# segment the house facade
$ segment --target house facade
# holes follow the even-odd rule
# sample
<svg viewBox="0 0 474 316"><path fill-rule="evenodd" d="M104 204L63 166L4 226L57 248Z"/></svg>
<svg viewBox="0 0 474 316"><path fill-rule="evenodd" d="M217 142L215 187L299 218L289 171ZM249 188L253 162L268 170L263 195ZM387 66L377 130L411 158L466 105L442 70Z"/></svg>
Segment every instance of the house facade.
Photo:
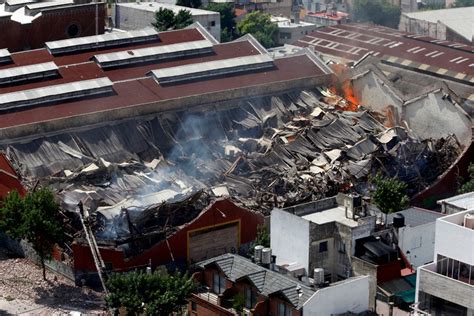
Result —
<svg viewBox="0 0 474 316"><path fill-rule="evenodd" d="M287 316L316 315L329 315L349 312L358 313L368 311L368 277L359 277L323 288L299 281L276 271L277 269L269 269L240 256L232 254L227 254L197 263L198 270L194 275L199 285L199 292L193 295L189 303L188 309L193 316L214 315L235 315L236 310L241 310L245 315L258 316L268 315ZM332 301L338 304L327 304Z"/></svg>

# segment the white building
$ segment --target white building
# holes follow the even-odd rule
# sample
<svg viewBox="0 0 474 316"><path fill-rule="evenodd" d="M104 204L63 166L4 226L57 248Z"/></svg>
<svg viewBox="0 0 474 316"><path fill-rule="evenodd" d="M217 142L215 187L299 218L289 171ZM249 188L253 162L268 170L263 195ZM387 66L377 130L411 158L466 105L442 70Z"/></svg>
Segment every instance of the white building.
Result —
<svg viewBox="0 0 474 316"><path fill-rule="evenodd" d="M319 289L303 306L303 315L339 315L353 313L355 314L364 312L369 310L369 276L358 276L346 280L334 283L327 287Z"/></svg>
<svg viewBox="0 0 474 316"><path fill-rule="evenodd" d="M393 225L393 218L399 214L403 215L405 226L398 228L398 246L404 254L410 263L415 268L424 265L433 261L435 238L435 229L436 219L444 215L440 213L419 208L410 208L394 214L388 214L388 224Z"/></svg>
<svg viewBox="0 0 474 316"><path fill-rule="evenodd" d="M455 8L436 10L429 10L402 14L399 25L399 29L403 31L431 37L441 40L446 40L468 44L472 45L474 36L474 7L464 7L462 8Z"/></svg>
<svg viewBox="0 0 474 316"><path fill-rule="evenodd" d="M420 311L427 312L433 315L461 315L470 316L474 315L474 209L445 216L436 220L436 228L434 262L418 268L417 273L416 307Z"/></svg>
<svg viewBox="0 0 474 316"><path fill-rule="evenodd" d="M271 21L277 24L279 33L278 38L278 44L280 45L289 44L293 43L306 35L312 33L319 27L312 23L305 22L299 21L292 21L291 19L284 17L280 17L272 16Z"/></svg>
<svg viewBox="0 0 474 316"><path fill-rule="evenodd" d="M337 196L282 209L274 209L271 214L270 224L271 238L271 246L273 253L276 257L276 264L280 266L286 266L290 269L303 269L306 275L312 277L315 268L323 268L326 280L332 282L346 278L351 275L351 257L355 252L356 240L362 238L370 236L375 228L375 216L366 216L359 214L354 214L351 207L344 206L346 198L350 200L348 196L341 194Z"/></svg>
<svg viewBox="0 0 474 316"><path fill-rule="evenodd" d="M221 29L220 22L220 14L216 12L179 6L173 4L153 2L135 2L131 3L117 3L114 13L115 27L125 30L133 30L142 29L146 27L150 27L152 22L155 20L155 12L162 8L170 9L176 14L182 9L190 11L194 22L198 22L214 37L219 41Z"/></svg>

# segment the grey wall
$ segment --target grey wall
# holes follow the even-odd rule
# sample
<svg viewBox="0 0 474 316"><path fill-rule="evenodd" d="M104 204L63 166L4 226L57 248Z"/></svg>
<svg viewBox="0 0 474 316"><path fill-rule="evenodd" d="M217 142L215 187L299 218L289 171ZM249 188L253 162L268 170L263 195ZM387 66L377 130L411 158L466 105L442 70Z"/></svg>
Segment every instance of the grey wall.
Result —
<svg viewBox="0 0 474 316"><path fill-rule="evenodd" d="M135 30L147 27L151 27L151 24L154 20L155 12L147 10L141 10L116 4L113 14L115 23L115 27L125 30ZM209 11L209 15L193 15L193 22L198 22L211 33L213 37L220 41L220 34L221 30L220 23L220 14L218 13ZM143 7L147 5L147 2L142 2ZM214 21L214 25L210 24Z"/></svg>
<svg viewBox="0 0 474 316"><path fill-rule="evenodd" d="M355 276L369 276L369 307L371 310L375 310L375 305L377 286L377 266L369 263L356 257L351 256L352 264L353 271Z"/></svg>
<svg viewBox="0 0 474 316"><path fill-rule="evenodd" d="M431 271L420 269L417 271L420 273L419 280L419 286L418 291L426 293L446 300L471 309L474 309L474 286L454 280Z"/></svg>

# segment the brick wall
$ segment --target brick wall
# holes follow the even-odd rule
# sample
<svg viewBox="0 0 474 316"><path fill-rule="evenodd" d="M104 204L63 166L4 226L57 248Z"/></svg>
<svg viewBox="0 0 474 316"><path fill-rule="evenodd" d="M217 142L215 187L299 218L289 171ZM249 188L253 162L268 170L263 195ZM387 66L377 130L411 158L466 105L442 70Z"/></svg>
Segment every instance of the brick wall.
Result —
<svg viewBox="0 0 474 316"><path fill-rule="evenodd" d="M138 255L126 260L123 253L120 249L102 248L100 250L104 262L112 263L113 270L125 270L147 265L151 262L152 266L164 265L174 261L178 263L186 263L188 256L188 232L194 230L206 227L210 227L234 221L240 221L240 229L239 236L241 245L246 245L251 242L256 238L258 225L262 225L264 220L261 214L238 207L229 200L223 199L219 199L213 204L197 218L192 221L173 235L168 238L168 242L162 241ZM90 250L87 245L75 243L73 247L75 269L85 272L90 271L96 271ZM228 248L221 254L231 252Z"/></svg>
<svg viewBox="0 0 474 316"><path fill-rule="evenodd" d="M269 302L269 306L270 312L269 310L269 315L279 315L278 312L278 307L280 303L285 304L286 306L292 310L291 316L302 316L302 312L297 310L294 308L293 308L291 304L281 299L277 298L272 298Z"/></svg>
<svg viewBox="0 0 474 316"><path fill-rule="evenodd" d="M201 298L196 295L192 295L189 301L188 307L189 315L194 316L221 316L234 315L233 313Z"/></svg>
<svg viewBox="0 0 474 316"><path fill-rule="evenodd" d="M7 48L12 52L28 49L34 49L43 47L45 42L70 38L68 30L71 25L77 25L78 33L74 36L84 36L95 35L95 4L85 4L59 9L45 11L30 24L21 24L6 18L0 19L0 47ZM99 34L103 34L105 27L105 3L99 6Z"/></svg>

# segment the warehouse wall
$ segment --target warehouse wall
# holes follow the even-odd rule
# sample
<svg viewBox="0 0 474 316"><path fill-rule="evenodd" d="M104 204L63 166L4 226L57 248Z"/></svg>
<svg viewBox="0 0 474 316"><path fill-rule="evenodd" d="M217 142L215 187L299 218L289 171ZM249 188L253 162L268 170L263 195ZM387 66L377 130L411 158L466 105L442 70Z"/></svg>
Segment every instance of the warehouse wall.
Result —
<svg viewBox="0 0 474 316"><path fill-rule="evenodd" d="M95 35L95 4L87 4L83 5L79 5L53 10L42 12L42 15L29 24L21 24L12 20L8 17L0 18L0 48L8 48L10 52L39 48L44 47L44 43L48 41L66 39L71 37ZM105 3L99 4L99 34L103 34L105 27ZM77 27L78 32L74 36L70 36L69 31Z"/></svg>

